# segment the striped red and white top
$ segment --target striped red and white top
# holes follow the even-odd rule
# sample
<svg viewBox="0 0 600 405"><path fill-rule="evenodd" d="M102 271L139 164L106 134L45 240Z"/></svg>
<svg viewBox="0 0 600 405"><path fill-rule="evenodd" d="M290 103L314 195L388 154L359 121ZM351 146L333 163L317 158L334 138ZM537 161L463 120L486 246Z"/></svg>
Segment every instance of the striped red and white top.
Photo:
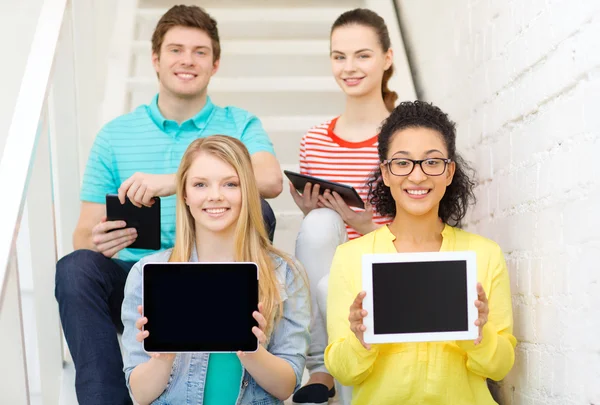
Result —
<svg viewBox="0 0 600 405"><path fill-rule="evenodd" d="M311 128L302 138L300 150L300 173L332 181L349 185L355 188L362 199L366 202L368 195L368 187L367 182L379 163L377 148L378 144L376 135L362 142L349 142L336 136L333 131L338 117ZM390 224L391 219L374 214L374 222L378 224ZM362 235L346 224L349 239L354 239ZM356 211L363 211L358 208L350 207Z"/></svg>

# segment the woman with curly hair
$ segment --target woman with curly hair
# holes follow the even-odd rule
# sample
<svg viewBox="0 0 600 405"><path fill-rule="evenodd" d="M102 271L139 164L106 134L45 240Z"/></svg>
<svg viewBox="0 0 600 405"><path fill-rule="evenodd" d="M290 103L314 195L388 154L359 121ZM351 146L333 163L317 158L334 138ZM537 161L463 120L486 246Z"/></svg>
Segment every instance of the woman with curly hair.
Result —
<svg viewBox="0 0 600 405"><path fill-rule="evenodd" d="M352 404L443 404L484 405L495 404L486 384L486 379L501 380L513 366L516 340L512 333L513 324L509 276L501 249L494 241L459 229L468 207L474 201L472 171L456 151L455 125L439 108L425 102L402 102L385 121L380 132L378 150L380 165L370 184L370 201L378 213L393 217L392 222L364 236L339 246L335 254L330 273L327 306L327 320L329 344L325 352L325 363L330 373L344 385L353 386ZM363 320L367 313L361 306L367 292L361 290L361 258L363 254L379 253L455 251L474 250L477 256L477 299L478 319L474 322L479 328L479 337L474 341L453 341L385 344L366 344L362 338L366 329Z"/></svg>

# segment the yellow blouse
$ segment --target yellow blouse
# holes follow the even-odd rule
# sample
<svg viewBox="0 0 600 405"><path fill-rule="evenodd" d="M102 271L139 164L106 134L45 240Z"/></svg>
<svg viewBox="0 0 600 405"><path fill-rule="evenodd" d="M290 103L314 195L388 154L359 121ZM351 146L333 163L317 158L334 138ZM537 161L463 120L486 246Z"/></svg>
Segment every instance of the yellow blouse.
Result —
<svg viewBox="0 0 600 405"><path fill-rule="evenodd" d="M330 273L327 306L327 321L329 344L325 352L325 364L333 376L344 385L353 386L352 405L372 404L383 405L411 404L428 405L481 405L496 404L487 388L486 377L497 381L503 379L513 366L516 340L512 334L513 324L509 276L502 251L496 243L483 237L446 225L442 233L443 241L440 251L455 251L474 250L477 255L477 278L487 294L489 306L488 322L484 325L482 342L476 347L472 341L458 341L382 344L371 345L371 350L365 350L349 327L349 308L356 296L361 290L361 255L371 253L397 253L393 242L395 238L387 226L339 246L334 257Z"/></svg>

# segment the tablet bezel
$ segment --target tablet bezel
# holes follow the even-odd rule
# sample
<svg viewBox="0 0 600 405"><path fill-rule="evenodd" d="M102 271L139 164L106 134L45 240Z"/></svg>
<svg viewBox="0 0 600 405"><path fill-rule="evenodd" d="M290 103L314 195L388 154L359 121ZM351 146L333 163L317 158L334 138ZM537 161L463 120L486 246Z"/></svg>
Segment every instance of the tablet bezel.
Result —
<svg viewBox="0 0 600 405"><path fill-rule="evenodd" d="M364 342L371 344L440 341L465 340L475 340L478 336L478 328L474 323L479 315L474 303L477 298L476 286L477 282L476 255L475 251L456 251L454 252L429 252L407 253L367 254L362 256L362 288L366 293L363 303L363 309L367 310L367 315L363 320L366 327L364 334ZM377 263L435 262L442 262L445 261L466 261L468 330L462 331L383 334L374 334L373 289L373 279L372 264Z"/></svg>
<svg viewBox="0 0 600 405"><path fill-rule="evenodd" d="M257 286L256 295L257 299L256 306L256 310L258 310L259 284L258 285L259 277L258 265L253 262L147 262L142 267L142 309L143 307L142 316L146 316L145 294L146 266L161 265L159 266L180 265L189 266L222 265L245 265L252 264L256 273ZM194 350L180 350L174 351L148 350L146 347L146 339L142 343L144 351L147 353L236 353L240 350L233 350L229 351L225 350L206 350L202 351ZM259 348L259 342L257 337L256 340L256 346L251 350L244 350L245 353L255 353ZM254 320L255 327L259 324ZM141 330L145 330L144 326ZM252 333L251 330L248 332Z"/></svg>
<svg viewBox="0 0 600 405"><path fill-rule="evenodd" d="M326 189L337 192L344 200L348 206L364 209L366 208L364 202L354 187L344 184L338 183L319 178L298 173L286 170L284 170L284 173L299 192L303 192L306 183L309 182L312 184L319 184L320 186L319 194L322 195Z"/></svg>

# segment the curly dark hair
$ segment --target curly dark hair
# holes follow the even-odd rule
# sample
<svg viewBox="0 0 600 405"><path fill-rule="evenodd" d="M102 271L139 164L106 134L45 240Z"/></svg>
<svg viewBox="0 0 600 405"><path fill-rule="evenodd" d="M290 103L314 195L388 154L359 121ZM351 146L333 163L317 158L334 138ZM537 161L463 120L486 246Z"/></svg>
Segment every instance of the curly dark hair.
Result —
<svg viewBox="0 0 600 405"><path fill-rule="evenodd" d="M475 172L470 166L456 151L456 134L455 123L451 121L446 113L432 104L417 100L413 102L402 102L392 111L390 116L384 121L378 139L378 154L381 162L386 160L392 138L398 131L408 128L420 127L433 129L441 133L448 152L448 156L455 164L455 172L452 182L447 188L439 206L439 216L443 222L456 226L461 226L461 222L467 212L468 206L476 201L473 189L475 185L474 176ZM377 212L383 216L394 217L396 213L396 205L389 188L384 184L380 167L378 167L369 181L369 201Z"/></svg>

